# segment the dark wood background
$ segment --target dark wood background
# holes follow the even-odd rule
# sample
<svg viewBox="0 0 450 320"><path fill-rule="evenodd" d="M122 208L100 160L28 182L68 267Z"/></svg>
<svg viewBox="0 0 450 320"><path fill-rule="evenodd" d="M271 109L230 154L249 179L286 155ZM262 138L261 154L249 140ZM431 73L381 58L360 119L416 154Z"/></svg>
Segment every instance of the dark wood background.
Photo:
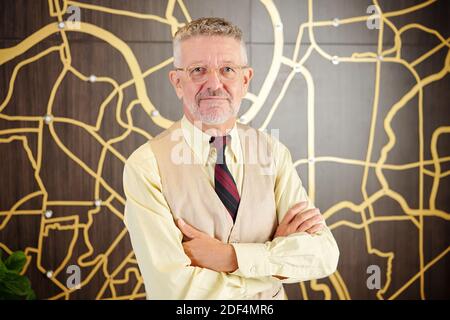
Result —
<svg viewBox="0 0 450 320"><path fill-rule="evenodd" d="M107 151L101 177L119 196L101 186L99 198L104 201L110 197L110 203L95 211L95 179L61 149L61 143L91 169L96 172L103 147L89 131L76 124L54 121L53 127L61 142L57 143L48 126L39 118L45 115L52 88L63 67L57 51L21 68L15 80L11 99L0 114L0 186L0 248L4 251L26 250L29 261L26 271L39 298L93 299L98 298L143 298L145 292L132 255L132 248L119 214L124 211L122 181L123 161ZM425 215L422 226L423 248L419 244L421 231L409 220L376 222L359 229L343 226L332 228L342 253L338 270L351 299L378 299L377 290L367 289L366 282L368 265L380 266L382 289L387 281L388 259L369 252L367 244L369 234L372 248L393 253L391 281L382 298L389 298L413 278L411 284L397 296L402 299L437 299L450 297L450 260L447 254L424 271L422 296L419 273L421 253L424 267L449 248L450 234L448 219ZM314 51L304 64L313 77L315 92L315 157L329 156L364 161L367 153L375 87L375 63L342 63L334 65ZM268 12L259 0L183 0L192 19L204 16L222 16L239 25L245 34L250 64L256 71L249 91L258 95L273 58L273 29ZM159 22L81 8L81 20L108 30L127 43L144 71L163 62L172 55L170 26ZM280 140L288 146L294 160L307 159L307 104L308 90L304 78L297 73L268 127L280 130ZM122 84L132 77L123 57L110 44L95 37L75 32L68 32L68 40L73 67L83 74L109 77ZM76 120L94 126L102 103L112 91L109 83L82 81L69 72L63 79L53 102L53 116ZM41 0L2 0L0 4L0 49L13 47L38 30L58 20L50 15L49 1ZM340 201L364 202L361 188L364 166L321 161L316 163L316 205L324 212ZM371 161L376 162L382 148L388 142L383 122L392 106L416 84L408 70L399 64L383 62L381 68L380 93ZM323 50L338 56L348 56L356 52L376 52L379 31L367 29L365 21L354 24L314 28L316 41ZM393 119L392 124L397 140L385 163L398 165L420 161L418 99L417 94ZM424 88L423 159L432 160L430 148L432 134L438 127L450 125L450 79L448 75ZM153 104L163 116L174 121L182 116L182 108L167 79L171 64L145 77L147 93ZM440 0L422 9L389 19L398 29L412 22L437 31L447 40L450 35L450 1ZM274 2L283 23L284 38L283 51L285 56L292 57L299 26L308 19L308 0L279 0ZM314 0L314 21L363 16L372 1L354 0ZM402 195L411 209L419 209L420 176L418 166L405 170L383 170L391 189ZM0 66L0 102L5 101L14 69L20 62L62 42L61 34L56 33ZM441 43L435 36L416 29L402 34L401 58L411 62ZM162 0L112 1L100 0L88 3L121 10L165 16L167 2ZM126 131L116 120L117 94L106 107L98 135L106 142ZM279 94L291 69L283 65L261 110L250 123L254 127L261 126ZM414 68L421 79L442 70L449 48L445 46ZM81 289L64 296L57 282L66 285L68 265L80 265L80 258L85 265L81 269L83 280L91 276ZM162 131L138 104L131 111L133 125L153 136ZM407 216L400 204L387 196L373 203L374 216ZM324 299L327 293L306 282L302 291L298 284L287 286L290 299ZM134 132L113 145L124 158L147 140L144 136ZM435 207L448 215L450 209L450 177L446 174L440 181ZM327 219L328 226L343 220L362 224L361 214L344 209ZM426 1L409 0L393 1L381 0L382 12L400 10ZM137 97L135 87L131 85L123 90L121 117L126 120L125 108ZM439 157L450 157L450 135L444 134L438 140ZM369 196L381 188L373 167L369 171L366 190ZM423 175L424 208L428 210L433 177ZM33 168L21 141L12 136L25 137L34 159L42 164L39 170ZM19 199L39 190L46 191L20 205L15 214L8 215ZM44 209L53 210L53 217L72 219L51 228L52 221L43 216ZM342 297L329 278L316 282L326 285L333 300ZM308 186L307 164L303 162L297 168L304 185ZM394 34L386 28L383 49L394 45ZM173 13L180 23L187 21L177 2ZM46 271L58 269L66 258L62 271L50 278L46 277ZM306 34L302 39L302 56L311 42ZM450 161L441 161L442 174L448 173ZM241 115L252 105L247 100L242 104ZM431 163L424 167L432 173L435 169ZM23 128L35 128L29 133ZM89 254L89 242L94 249ZM110 245L119 238L115 246Z"/></svg>

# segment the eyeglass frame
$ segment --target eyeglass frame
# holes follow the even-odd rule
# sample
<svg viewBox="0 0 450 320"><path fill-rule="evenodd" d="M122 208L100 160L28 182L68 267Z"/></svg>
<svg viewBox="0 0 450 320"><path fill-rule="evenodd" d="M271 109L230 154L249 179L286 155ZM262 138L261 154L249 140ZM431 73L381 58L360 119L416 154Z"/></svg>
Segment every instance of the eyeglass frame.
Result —
<svg viewBox="0 0 450 320"><path fill-rule="evenodd" d="M193 80L192 79L188 71L189 68L198 67L205 67L203 66L193 64L195 65L188 66L183 68L175 67L174 70L177 71L183 71L187 73L188 77L192 82L197 82ZM234 67L241 71L244 69L250 68L250 66L246 65L238 65L230 64ZM210 73L212 69L215 71L219 70L221 68L227 66L225 65L223 66L217 67L215 68L207 67L207 71L208 70L206 74ZM230 80L228 79L223 79L219 72L218 74L220 79L227 81L233 81L237 79ZM206 79L202 81L198 81L198 83L200 83L206 81Z"/></svg>

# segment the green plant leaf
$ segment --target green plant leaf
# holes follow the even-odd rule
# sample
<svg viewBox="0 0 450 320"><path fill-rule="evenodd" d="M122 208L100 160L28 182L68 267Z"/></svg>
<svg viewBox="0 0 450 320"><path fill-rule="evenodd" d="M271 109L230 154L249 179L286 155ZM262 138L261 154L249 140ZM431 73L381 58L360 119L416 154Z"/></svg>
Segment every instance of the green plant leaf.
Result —
<svg viewBox="0 0 450 320"><path fill-rule="evenodd" d="M34 295L30 282L27 277L23 276L11 271L7 270L4 275L3 279L0 283L0 298L4 299L8 299L13 298L13 299L28 298L28 297L32 298Z"/></svg>
<svg viewBox="0 0 450 320"><path fill-rule="evenodd" d="M11 299L28 299L26 300L36 299L36 295L32 289L29 279L25 276L20 274L26 262L26 255L21 251L17 251L12 254L4 261L0 260L0 300Z"/></svg>
<svg viewBox="0 0 450 320"><path fill-rule="evenodd" d="M1 255L0 257L0 269L3 265L4 268L4 263L2 259L1 260ZM0 254L2 252L0 249Z"/></svg>
<svg viewBox="0 0 450 320"><path fill-rule="evenodd" d="M27 278L18 274L14 272L7 271L3 280L3 283L8 292L9 292L18 296L24 296L27 294L29 287L29 282Z"/></svg>
<svg viewBox="0 0 450 320"><path fill-rule="evenodd" d="M17 273L21 272L26 262L26 257L24 252L22 251L17 251L13 253L5 260L4 264L8 270L14 271Z"/></svg>
<svg viewBox="0 0 450 320"><path fill-rule="evenodd" d="M13 295L4 287L2 282L0 282L0 300L10 300L17 299L19 298Z"/></svg>
<svg viewBox="0 0 450 320"><path fill-rule="evenodd" d="M3 262L0 259L0 283L4 277L5 272L6 274L7 269Z"/></svg>
<svg viewBox="0 0 450 320"><path fill-rule="evenodd" d="M35 293L30 287L30 289L26 297L26 300L36 300L36 298L37 298Z"/></svg>

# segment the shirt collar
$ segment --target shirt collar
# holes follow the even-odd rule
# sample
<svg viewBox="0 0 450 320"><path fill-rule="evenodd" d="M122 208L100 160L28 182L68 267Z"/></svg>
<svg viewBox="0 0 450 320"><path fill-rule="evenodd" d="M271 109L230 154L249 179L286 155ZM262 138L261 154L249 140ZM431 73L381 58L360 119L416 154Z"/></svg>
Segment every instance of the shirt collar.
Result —
<svg viewBox="0 0 450 320"><path fill-rule="evenodd" d="M181 126L184 138L189 146L193 151L195 155L200 161L202 165L206 165L210 150L211 146L209 142L211 137L211 136L207 134L190 122L184 114L181 120ZM242 155L241 145L237 129L236 122L233 127L228 134L231 136L231 142L229 148L233 157L236 162L241 163Z"/></svg>

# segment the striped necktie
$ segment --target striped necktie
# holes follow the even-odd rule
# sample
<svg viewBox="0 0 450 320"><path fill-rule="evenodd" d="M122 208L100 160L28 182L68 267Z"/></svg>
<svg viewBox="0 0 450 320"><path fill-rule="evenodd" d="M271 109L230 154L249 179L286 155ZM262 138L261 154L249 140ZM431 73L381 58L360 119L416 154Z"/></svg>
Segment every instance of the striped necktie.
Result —
<svg viewBox="0 0 450 320"><path fill-rule="evenodd" d="M215 147L217 151L217 158L215 166L215 190L217 194L233 219L235 221L240 201L240 197L234 180L226 164L225 155L225 149L227 144L227 140L231 138L230 136L219 136L217 137L211 137L210 141Z"/></svg>

